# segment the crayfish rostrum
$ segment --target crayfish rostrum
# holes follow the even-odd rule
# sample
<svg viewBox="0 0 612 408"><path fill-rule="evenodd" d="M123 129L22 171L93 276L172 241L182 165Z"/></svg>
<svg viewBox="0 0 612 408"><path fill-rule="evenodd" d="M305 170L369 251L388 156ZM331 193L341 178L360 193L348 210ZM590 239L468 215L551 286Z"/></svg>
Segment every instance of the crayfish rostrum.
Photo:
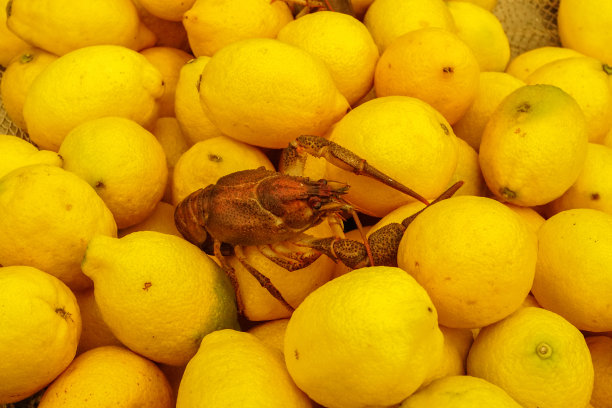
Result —
<svg viewBox="0 0 612 408"><path fill-rule="evenodd" d="M407 226L414 217L379 229L363 242L343 238L342 224L343 216L351 215L360 227L355 208L342 198L349 188L346 183L324 180L314 181L302 176L307 155L322 157L341 168L371 177L425 203L430 204L425 198L369 165L367 161L337 144L319 136L301 136L283 150L278 172L262 168L240 171L221 177L217 183L195 191L178 204L175 213L175 224L185 238L206 252L217 257L235 287L240 309L242 308L239 289L234 270L223 256L233 254L256 279L265 288L288 309L293 310L269 279L249 264L243 250L244 246L255 246L268 258L289 271L305 268L323 254L352 268L374 265L397 266L397 248ZM315 238L303 232L325 219L330 222L335 235L327 238ZM432 203L451 196L461 186L461 181L451 187Z"/></svg>

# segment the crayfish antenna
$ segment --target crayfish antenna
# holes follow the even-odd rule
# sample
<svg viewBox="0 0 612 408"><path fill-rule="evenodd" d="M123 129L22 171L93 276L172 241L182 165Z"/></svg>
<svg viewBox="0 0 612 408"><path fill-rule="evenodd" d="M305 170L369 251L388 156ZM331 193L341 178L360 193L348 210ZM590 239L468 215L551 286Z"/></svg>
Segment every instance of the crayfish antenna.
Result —
<svg viewBox="0 0 612 408"><path fill-rule="evenodd" d="M352 208L350 212L356 224L357 228L358 229L366 250L370 265L370 266L374 266L374 260L371 248L368 240L363 229L363 227L358 216L357 212L353 209Z"/></svg>

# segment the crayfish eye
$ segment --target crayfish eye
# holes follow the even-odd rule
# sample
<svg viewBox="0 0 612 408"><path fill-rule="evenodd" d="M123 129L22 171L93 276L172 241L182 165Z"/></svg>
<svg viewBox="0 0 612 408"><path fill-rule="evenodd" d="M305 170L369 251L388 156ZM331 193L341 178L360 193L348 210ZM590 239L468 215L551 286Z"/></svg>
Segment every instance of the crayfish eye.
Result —
<svg viewBox="0 0 612 408"><path fill-rule="evenodd" d="M318 210L320 209L322 205L321 200L319 197L313 196L308 198L308 205L312 208L316 210Z"/></svg>

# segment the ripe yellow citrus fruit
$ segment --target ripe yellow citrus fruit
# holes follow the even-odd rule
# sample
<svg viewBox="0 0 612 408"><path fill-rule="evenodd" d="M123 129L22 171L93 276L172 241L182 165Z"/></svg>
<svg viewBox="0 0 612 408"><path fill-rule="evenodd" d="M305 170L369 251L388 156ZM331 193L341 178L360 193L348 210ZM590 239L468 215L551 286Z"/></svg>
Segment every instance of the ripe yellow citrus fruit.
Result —
<svg viewBox="0 0 612 408"><path fill-rule="evenodd" d="M118 236L122 237L136 231L155 231L167 234L170 234L183 237L177 229L174 220L174 213L175 207L167 202L159 201L150 216L143 221L137 224L119 231Z"/></svg>
<svg viewBox="0 0 612 408"><path fill-rule="evenodd" d="M457 141L451 127L442 115L425 102L415 98L404 96L392 96L373 99L355 108L337 123L332 132L329 139L362 157L371 165L426 198L437 197L446 187L456 167L457 161ZM381 218L390 211L414 199L383 184L379 181L344 170L330 164L327 168L328 179L349 183L350 189L346 195L347 200L364 212Z"/></svg>
<svg viewBox="0 0 612 408"><path fill-rule="evenodd" d="M63 168L76 174L92 186L111 211L119 228L125 228L137 224L148 217L164 194L168 172L164 150L153 134L135 122L126 118L109 116L83 122L71 130L66 136L60 147L59 152L64 161Z"/></svg>
<svg viewBox="0 0 612 408"><path fill-rule="evenodd" d="M536 235L540 228L545 221L545 218L532 208L528 207L519 206L508 203L504 203L505 205L519 215L527 223L529 227Z"/></svg>
<svg viewBox="0 0 612 408"><path fill-rule="evenodd" d="M444 1L440 0L377 0L376 4L372 3L368 9L363 19L364 23L369 30L381 53L398 37L408 32L426 27L437 27L453 31L455 27L452 15Z"/></svg>
<svg viewBox="0 0 612 408"><path fill-rule="evenodd" d="M172 184L174 168L182 154L187 151L191 144L184 135L178 122L175 117L159 117L155 123L152 132L164 150L168 171L167 181L165 191L162 200L171 203L172 201Z"/></svg>
<svg viewBox="0 0 612 408"><path fill-rule="evenodd" d="M379 55L377 46L365 25L355 18L346 14L329 11L325 11L305 15L289 23L281 29L277 36L279 40L298 47L322 59L329 70L339 91L343 94L351 106L367 94L373 84L374 72Z"/></svg>
<svg viewBox="0 0 612 408"><path fill-rule="evenodd" d="M310 294L291 316L286 332L284 354L288 370L296 384L314 400L324 406L342 407L386 406L397 404L418 389L438 366L443 352L443 335L438 327L436 310L425 290L403 270L391 267L377 266L354 270L327 283Z"/></svg>
<svg viewBox="0 0 612 408"><path fill-rule="evenodd" d="M38 406L42 408L74 408L81 407L85 404L93 406L112 406L122 408L127 408L137 406L144 406L154 408L172 408L172 390L162 371L151 361L123 347L117 346L105 346L90 350L78 356L62 374L47 388Z"/></svg>
<svg viewBox="0 0 612 408"><path fill-rule="evenodd" d="M288 318L283 318L264 322L248 330L249 333L260 339L264 343L277 349L283 353L284 347L284 336L289 320Z"/></svg>
<svg viewBox="0 0 612 408"><path fill-rule="evenodd" d="M172 365L185 364L196 352L202 338L213 330L237 327L237 316L234 293L228 278L213 260L193 245L178 237L153 231L138 231L118 239L98 235L90 241L82 265L83 272L94 281L94 294L104 320L118 339L132 350L154 361Z"/></svg>
<svg viewBox="0 0 612 408"><path fill-rule="evenodd" d="M183 14L191 8L192 8L196 0L138 0L141 6L147 10L148 12L157 17L164 20L175 21L181 21Z"/></svg>
<svg viewBox="0 0 612 408"><path fill-rule="evenodd" d="M467 367L468 375L482 378L502 388L523 407L543 408L564 407L582 407L588 404L593 387L593 366L588 348L584 338L580 331L560 316L548 310L535 307L526 307L520 309L505 319L480 330L468 354Z"/></svg>
<svg viewBox="0 0 612 408"><path fill-rule="evenodd" d="M457 29L456 33L470 48L474 53L479 65L481 71L504 71L510 59L510 46L508 38L500 21L492 12L476 4L464 1L452 0L446 2L452 15Z"/></svg>
<svg viewBox="0 0 612 408"><path fill-rule="evenodd" d="M440 329L444 336L444 344L443 357L440 364L425 384L429 384L430 382L444 377L458 375L465 375L466 371L465 364L469 350L474 339L471 329L465 329L451 328L440 325Z"/></svg>
<svg viewBox="0 0 612 408"><path fill-rule="evenodd" d="M159 46L171 47L180 49L189 52L189 46L186 31L180 19L176 21L172 21L160 18L152 14L145 8L141 4L140 0L132 0L132 1L136 7L141 22L157 37L154 45ZM165 4L170 4L169 2L165 2Z"/></svg>
<svg viewBox="0 0 612 408"><path fill-rule="evenodd" d="M533 72L547 63L567 58L585 56L577 51L567 48L552 46L543 46L526 51L518 55L511 60L506 68L506 73L507 73L523 81Z"/></svg>
<svg viewBox="0 0 612 408"><path fill-rule="evenodd" d="M280 407L312 408L312 403L308 398L292 381L285 366L281 352L265 344L252 334L231 330L220 330L205 336L197 353L190 361L185 371L178 391L177 408L216 407L236 407L240 406L282 408Z"/></svg>
<svg viewBox="0 0 612 408"><path fill-rule="evenodd" d="M194 6L183 14L183 24L186 29L191 49L195 56L211 56L225 46L237 41L252 38L275 38L282 27L294 19L288 5L284 1L252 0L225 0L211 1L201 0L195 2Z"/></svg>
<svg viewBox="0 0 612 408"><path fill-rule="evenodd" d="M30 143L20 138L10 135L0 135L0 149L3 155L0 165L0 178L11 171L17 168L33 164L47 164L61 167L63 162L61 157L55 152L44 150L40 150Z"/></svg>
<svg viewBox="0 0 612 408"><path fill-rule="evenodd" d="M111 45L102 45L81 48L64 55L53 62L42 72L34 80L27 94L23 111L30 137L39 147L57 151L65 135L76 126L85 121L106 116L119 116L128 118L144 126L152 125L157 116L158 102L164 91L164 87L161 74L142 54L124 47Z"/></svg>
<svg viewBox="0 0 612 408"><path fill-rule="evenodd" d="M489 11L491 11L494 9L498 2L498 0L461 0L463 1L477 5Z"/></svg>
<svg viewBox="0 0 612 408"><path fill-rule="evenodd" d="M478 328L500 320L516 310L530 291L535 272L537 245L536 235L531 231L519 216L498 201L489 198L473 196L458 196L436 203L419 215L407 228L398 250L398 266L409 272L428 292L438 311L440 324L457 328Z"/></svg>
<svg viewBox="0 0 612 408"><path fill-rule="evenodd" d="M441 113L451 125L457 122L467 110L477 95L480 71L477 59L471 49L455 33L439 28L425 28L404 34L389 45L378 61L375 72L374 83L377 96L402 95L418 98L428 103Z"/></svg>
<svg viewBox="0 0 612 408"><path fill-rule="evenodd" d="M458 153L457 160L457 166L448 184L448 188L459 181L465 182L457 191L454 195L463 195L486 196L488 191L480 167L478 153L463 139L457 138Z"/></svg>
<svg viewBox="0 0 612 408"><path fill-rule="evenodd" d="M77 354L99 347L113 345L121 346L123 344L113 335L110 329L103 319L98 306L95 300L94 295L93 288L73 292L77 301L81 316L82 326L81 334L78 343Z"/></svg>
<svg viewBox="0 0 612 408"><path fill-rule="evenodd" d="M86 182L74 174L59 167L43 164L37 164L18 168L0 179L0 225L0 264L5 266L12 265L29 265L40 269L57 277L74 290L83 289L91 286L91 282L81 271L80 265L88 242L94 235L116 236L116 225L111 213L102 200Z"/></svg>
<svg viewBox="0 0 612 408"><path fill-rule="evenodd" d="M503 100L492 115L483 133L480 146L479 159L484 178L490 190L496 197L514 204L529 206L545 204L561 196L576 180L585 162L588 141L586 120L578 103L568 94L559 88L551 85L527 85L514 91Z"/></svg>
<svg viewBox="0 0 612 408"><path fill-rule="evenodd" d="M355 17L356 17L361 21L363 21L363 18L368 8L373 2L373 0L353 0L351 1Z"/></svg>
<svg viewBox="0 0 612 408"><path fill-rule="evenodd" d="M464 375L451 375L437 380L412 395L401 404L399 408L444 408L448 407L459 408L485 407L494 408L519 408L522 406L513 399L500 387L480 378Z"/></svg>
<svg viewBox="0 0 612 408"><path fill-rule="evenodd" d="M6 23L7 19L7 13L0 13L0 66L5 67L6 68L14 58L31 47L31 45L25 41L8 28ZM6 10L8 3L9 5L10 0L2 0L0 3L0 10Z"/></svg>
<svg viewBox="0 0 612 408"><path fill-rule="evenodd" d="M70 363L75 355L81 330L81 319L78 305L74 295L65 284L50 274L29 266L0 266L0 323L3 329L0 333L0 352L3 357L0 363L0 404L6 404L22 400L46 386L60 374Z"/></svg>
<svg viewBox="0 0 612 408"><path fill-rule="evenodd" d="M610 302L607 295L612 287L612 279L609 273L612 263L612 215L593 209L574 209L561 212L547 219L538 232L539 246L536 274L532 291L538 302L545 308L560 314L581 330L600 332L612 330L612 316L609 312Z"/></svg>
<svg viewBox="0 0 612 408"><path fill-rule="evenodd" d="M274 39L258 38L238 41L224 47L215 54L204 68L200 84L200 97L207 114L213 123L226 135L253 145L272 148L284 148L291 141L304 134L322 135L345 114L350 105L337 89L329 72L321 60L298 48Z"/></svg>
<svg viewBox="0 0 612 408"><path fill-rule="evenodd" d="M612 381L612 338L605 336L590 336L585 339L592 358L594 369L594 383L593 392L591 398L591 404L596 407L607 408L612 407L612 390L609 385Z"/></svg>

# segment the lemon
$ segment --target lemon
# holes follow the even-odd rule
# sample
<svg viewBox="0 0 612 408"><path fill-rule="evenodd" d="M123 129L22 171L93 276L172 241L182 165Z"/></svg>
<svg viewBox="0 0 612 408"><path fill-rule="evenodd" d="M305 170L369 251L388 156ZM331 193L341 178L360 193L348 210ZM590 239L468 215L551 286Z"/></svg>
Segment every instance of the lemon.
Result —
<svg viewBox="0 0 612 408"><path fill-rule="evenodd" d="M544 204L561 196L576 180L585 162L588 141L586 120L578 103L568 94L559 88L551 85L527 85L514 91L503 100L492 115L483 133L480 147L479 160L486 183L493 194L501 199L518 205L531 206Z"/></svg>
<svg viewBox="0 0 612 408"><path fill-rule="evenodd" d="M602 144L608 147L612 148L612 128L611 128L603 139Z"/></svg>
<svg viewBox="0 0 612 408"><path fill-rule="evenodd" d="M385 226L392 223L397 223L401 224L405 219L413 215L424 208L425 208L425 204L418 201L414 201L403 205L389 212L370 228L367 234L368 238L376 231Z"/></svg>
<svg viewBox="0 0 612 408"><path fill-rule="evenodd" d="M175 116L175 93L180 71L183 65L193 58L190 54L182 50L176 48L160 46L156 46L141 51L141 54L145 56L149 62L159 70L162 75L164 86L164 92L159 101L159 110L158 115L161 117L171 117Z"/></svg>
<svg viewBox="0 0 612 408"><path fill-rule="evenodd" d="M482 378L500 387L525 408L583 407L588 404L593 387L593 366L588 348L581 332L560 316L548 310L535 307L526 307L518 310L504 320L483 328L476 338L468 354L467 367L468 375Z"/></svg>
<svg viewBox="0 0 612 408"><path fill-rule="evenodd" d="M427 27L437 27L453 31L455 27L452 15L445 2L441 0L377 0L376 4L372 3L366 12L363 21L369 30L381 53L398 37L411 31Z"/></svg>
<svg viewBox="0 0 612 408"><path fill-rule="evenodd" d="M417 389L439 365L443 350L443 336L438 326L436 310L427 293L413 278L399 268L377 266L354 270L325 284L310 294L291 316L286 332L284 354L288 370L296 384L318 403L331 408L342 407L388 406L399 403Z"/></svg>
<svg viewBox="0 0 612 408"><path fill-rule="evenodd" d="M351 2L353 9L354 14L356 18L363 22L363 18L368 8L373 2L375 0L352 0Z"/></svg>
<svg viewBox="0 0 612 408"><path fill-rule="evenodd" d="M17 168L33 164L47 164L61 167L63 162L61 157L55 152L44 150L40 150L30 143L20 138L10 135L0 135L0 149L3 155L0 164L0 178L11 171Z"/></svg>
<svg viewBox="0 0 612 408"><path fill-rule="evenodd" d="M594 368L594 383L593 392L591 398L591 404L596 407L603 408L610 408L612 405L612 390L609 386L612 380L612 338L604 336L591 336L586 338L587 345L591 354Z"/></svg>
<svg viewBox="0 0 612 408"><path fill-rule="evenodd" d="M324 11L305 15L287 24L279 32L277 38L281 41L294 45L322 59L329 70L338 89L352 106L372 89L375 67L379 56L378 49L368 30L362 22L347 14L329 11Z"/></svg>
<svg viewBox="0 0 612 408"><path fill-rule="evenodd" d="M163 20L176 21L181 21L185 12L192 8L196 0L138 0L141 6L151 14Z"/></svg>
<svg viewBox="0 0 612 408"><path fill-rule="evenodd" d="M218 129L210 120L200 104L199 87L200 79L203 69L211 58L206 56L201 56L191 60L180 69L179 76L175 91L175 116L179 124L184 135L191 145L206 139L223 135Z"/></svg>
<svg viewBox="0 0 612 408"><path fill-rule="evenodd" d="M42 0L11 0L7 9L7 24L9 29L30 44L43 49L53 54L62 55L82 47L105 44L109 44L136 48L138 33L140 28L140 21L135 7L131 0L112 0L101 2L87 3L76 0L62 0L50 2Z"/></svg>
<svg viewBox="0 0 612 408"><path fill-rule="evenodd" d="M211 184L215 184L220 177L240 170L255 169L262 166L270 170L274 170L274 166L263 152L257 148L224 136L219 136L196 143L180 156L174 167L172 187L172 202L177 204L194 191L206 187Z"/></svg>
<svg viewBox="0 0 612 408"><path fill-rule="evenodd" d="M516 310L530 291L535 272L537 245L536 235L528 228L521 218L501 203L489 198L473 196L456 196L438 203L425 210L407 228L398 250L398 266L409 272L428 292L438 311L440 324L457 328L478 328L500 320Z"/></svg>
<svg viewBox="0 0 612 408"><path fill-rule="evenodd" d="M87 244L94 235L101 234L109 236L116 236L116 225L111 213L102 200L88 184L77 176L59 167L43 164L38 164L17 168L0 179L0 230L0 264L5 266L14 265L26 265L35 267L57 277L73 289L77 290L92 286L91 282L81 271L80 265Z"/></svg>
<svg viewBox="0 0 612 408"><path fill-rule="evenodd" d="M523 52L512 59L506 68L506 73L507 73L523 81L533 72L544 65L561 59L585 56L577 51L567 48L552 46L542 46Z"/></svg>
<svg viewBox="0 0 612 408"><path fill-rule="evenodd" d="M208 334L203 340L196 355L189 361L178 391L177 408L231 407L276 408L286 407L305 408L312 407L312 403L294 383L288 373L281 352L265 344L252 334L227 329Z"/></svg>
<svg viewBox="0 0 612 408"><path fill-rule="evenodd" d="M114 345L118 346L122 345L118 339L113 335L110 329L103 319L98 306L95 300L93 288L73 292L77 301L81 316L82 326L81 334L78 343L77 354L81 354L86 351L99 347Z"/></svg>
<svg viewBox="0 0 612 408"><path fill-rule="evenodd" d="M440 325L440 329L444 336L444 342L443 357L440 364L425 384L430 384L431 382L444 377L459 375L465 375L466 371L465 364L469 350L473 342L474 338L471 329L463 329L451 328Z"/></svg>
<svg viewBox="0 0 612 408"><path fill-rule="evenodd" d="M522 81L506 73L498 72L481 72L479 76L479 84L477 93L474 100L465 113L453 126L453 130L458 137L464 140L474 149L478 152L480 147L481 140L486 124L494 111L503 99L512 92L526 84Z"/></svg>
<svg viewBox="0 0 612 408"><path fill-rule="evenodd" d="M59 376L45 392L38 406L42 408L72 408L81 407L85 404L92 406L110 406L126 408L137 406L144 406L154 408L172 408L172 391L168 382L161 371L154 363L135 353L123 347L115 346L105 346L90 350L78 356L70 365L66 371Z"/></svg>
<svg viewBox="0 0 612 408"><path fill-rule="evenodd" d="M0 94L3 106L8 116L16 126L25 131L27 131L26 123L23 117L23 106L25 102L25 98L31 84L38 74L52 62L57 59L57 56L36 48L28 48L10 61L2 75L2 80L0 83Z"/></svg>
<svg viewBox="0 0 612 408"><path fill-rule="evenodd" d="M608 2L601 2L593 0L562 0L559 4L557 22L560 40L564 47L577 50L584 54L594 57L608 64L612 64L612 53L609 47L612 37L609 28L612 21L612 5Z"/></svg>
<svg viewBox="0 0 612 408"><path fill-rule="evenodd" d="M522 407L501 388L489 382L477 377L462 375L452 375L437 380L432 383L411 396L400 405L401 408L444 408L448 407L459 408L485 407L494 408L518 408Z"/></svg>
<svg viewBox="0 0 612 408"><path fill-rule="evenodd" d="M331 133L330 140L343 146L365 159L368 163L424 197L437 197L445 188L454 172L457 162L457 141L451 127L441 114L425 102L415 98L404 96L379 97L363 104L354 109L338 122ZM327 169L329 179L348 183L351 187L346 196L347 200L365 213L380 217L414 199L375 180L340 169L330 164Z"/></svg>
<svg viewBox="0 0 612 408"><path fill-rule="evenodd" d="M500 21L492 12L476 4L464 1L452 0L446 2L452 15L457 29L456 33L470 48L474 53L479 65L481 71L504 71L510 59L510 46L508 38Z"/></svg>
<svg viewBox="0 0 612 408"><path fill-rule="evenodd" d="M81 48L64 55L53 62L33 81L27 94L23 110L24 117L30 137L39 147L51 150L57 150L67 133L82 122L106 116L121 116L131 119L144 126L151 125L156 118L158 109L158 99L162 96L164 89L161 73L142 55L137 52L124 47L111 45L102 45Z"/></svg>
<svg viewBox="0 0 612 408"><path fill-rule="evenodd" d="M135 122L127 118L110 116L81 123L69 132L60 146L59 153L64 160L63 169L73 172L89 183L103 200L112 213L119 228L129 227L143 221L153 212L155 206L162 198L166 185L168 172L164 150L154 135Z"/></svg>
<svg viewBox="0 0 612 408"><path fill-rule="evenodd" d="M211 56L225 46L240 40L252 38L275 38L282 27L293 19L292 13L284 1L271 2L267 0L219 0L215 1L199 0L183 15L183 21L194 56Z"/></svg>
<svg viewBox="0 0 612 408"><path fill-rule="evenodd" d="M56 278L38 269L27 266L6 266L0 268L0 323L3 329L0 335L0 352L3 357L0 363L0 404L4 404L19 401L35 393L46 386L62 372L74 358L81 329L81 317L75 297L68 287Z"/></svg>
<svg viewBox="0 0 612 408"><path fill-rule="evenodd" d="M519 206L508 203L504 203L505 205L520 216L527 224L530 229L536 234L545 221L545 218L532 208L528 207Z"/></svg>
<svg viewBox="0 0 612 408"><path fill-rule="evenodd" d="M469 46L454 33L440 28L424 28L404 34L389 45L378 61L375 72L374 83L377 96L404 95L418 98L428 103L441 113L451 125L457 122L465 113L475 98L478 90L479 76L480 71L478 61Z"/></svg>
<svg viewBox="0 0 612 408"><path fill-rule="evenodd" d="M489 11L493 11L498 2L498 0L461 0L463 1L477 5Z"/></svg>
<svg viewBox="0 0 612 408"><path fill-rule="evenodd" d="M322 61L301 49L274 39L259 38L238 41L224 47L215 54L204 68L200 85L200 97L209 118L226 135L256 146L272 148L284 148L291 141L303 134L323 135L329 127L343 116L349 107L348 103L336 87L330 74Z"/></svg>
<svg viewBox="0 0 612 408"><path fill-rule="evenodd" d="M465 140L458 138L457 143L458 149L457 166L448 184L448 188L459 181L465 182L457 191L454 195L487 195L487 189L480 167L478 154Z"/></svg>
<svg viewBox="0 0 612 408"><path fill-rule="evenodd" d="M82 265L82 271L94 281L94 295L104 320L118 339L132 350L154 361L172 365L182 365L195 355L201 339L210 332L219 329L236 327L237 315L233 290L228 278L216 263L195 246L176 236L152 231L139 231L118 239L98 235L90 241Z"/></svg>
<svg viewBox="0 0 612 408"><path fill-rule="evenodd" d="M176 227L174 220L174 213L175 207L167 202L159 201L150 216L143 221L137 224L119 231L119 237L122 237L136 231L155 231L167 234L170 234L182 237Z"/></svg>
<svg viewBox="0 0 612 408"><path fill-rule="evenodd" d="M583 168L575 183L560 197L552 202L548 205L549 215L565 210L576 208L594 208L608 213L612 215L612 176L612 146L610 147L589 142L585 163Z"/></svg>
<svg viewBox="0 0 612 408"><path fill-rule="evenodd" d="M7 67L14 58L24 51L31 47L29 44L9 29L7 25L6 26L7 17L6 13L0 13L0 66ZM10 0L2 0L0 3L0 10L6 10L7 6L10 2Z"/></svg>
<svg viewBox="0 0 612 408"><path fill-rule="evenodd" d="M173 47L188 52L190 52L186 31L180 19L176 21L172 21L160 18L152 14L145 8L141 4L140 0L132 0L137 10L141 23L147 27L156 37L155 46ZM170 4L172 3L166 2L164 4Z"/></svg>
<svg viewBox="0 0 612 408"><path fill-rule="evenodd" d="M165 191L162 200L168 203L172 203L172 184L174 167L183 153L187 151L191 145L183 133L178 121L175 117L160 117L156 121L152 131L155 136L162 147L165 153L168 170L168 176Z"/></svg>
<svg viewBox="0 0 612 408"><path fill-rule="evenodd" d="M284 351L284 336L289 320L288 318L283 318L264 322L249 329L248 332L258 338L264 343L277 349L282 352Z"/></svg>
<svg viewBox="0 0 612 408"><path fill-rule="evenodd" d="M586 118L589 141L601 142L612 125L612 89L610 85L610 74L601 62L589 57L576 57L574 58L567 58L549 63L539 68L528 76L525 80L527 84L547 84L554 85L562 89L574 98L581 108Z"/></svg>
<svg viewBox="0 0 612 408"><path fill-rule="evenodd" d="M612 316L609 312L610 302L607 293L612 289L612 279L608 272L612 264L612 215L593 209L574 209L561 212L547 219L538 232L539 247L536 273L532 291L538 302L545 308L560 314L581 330L600 332L612 330Z"/></svg>

